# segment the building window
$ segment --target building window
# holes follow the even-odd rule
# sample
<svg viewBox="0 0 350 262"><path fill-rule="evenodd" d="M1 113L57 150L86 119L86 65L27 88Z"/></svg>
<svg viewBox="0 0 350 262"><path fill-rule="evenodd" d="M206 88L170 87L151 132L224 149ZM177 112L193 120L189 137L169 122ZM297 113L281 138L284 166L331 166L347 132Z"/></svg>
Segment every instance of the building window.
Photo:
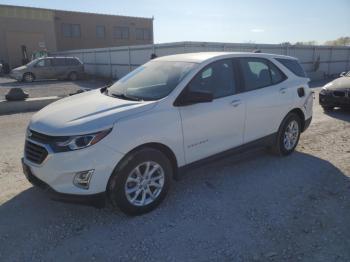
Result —
<svg viewBox="0 0 350 262"><path fill-rule="evenodd" d="M145 28L136 28L136 39L139 40L150 40L151 38L151 33L149 29Z"/></svg>
<svg viewBox="0 0 350 262"><path fill-rule="evenodd" d="M105 26L99 26L101 25L97 26L96 27L96 37L99 38L105 38Z"/></svg>
<svg viewBox="0 0 350 262"><path fill-rule="evenodd" d="M81 37L81 29L79 24L64 24L66 23L62 24L62 33L64 37L77 38Z"/></svg>
<svg viewBox="0 0 350 262"><path fill-rule="evenodd" d="M129 28L127 27L114 27L114 38L119 39L129 39Z"/></svg>

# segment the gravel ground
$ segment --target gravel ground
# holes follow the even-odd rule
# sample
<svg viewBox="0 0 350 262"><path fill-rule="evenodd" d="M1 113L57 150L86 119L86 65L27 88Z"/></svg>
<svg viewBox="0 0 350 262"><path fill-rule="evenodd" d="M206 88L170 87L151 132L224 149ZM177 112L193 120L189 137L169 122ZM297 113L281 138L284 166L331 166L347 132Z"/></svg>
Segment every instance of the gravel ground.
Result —
<svg viewBox="0 0 350 262"><path fill-rule="evenodd" d="M100 80L81 80L73 82L69 81L46 80L33 82L34 83L27 83L19 82L10 78L6 77L0 77L0 100L4 100L7 93L11 88L18 87L22 88L26 92L28 93L30 97L37 97L58 96L63 97L75 92L81 89L91 89L103 87L107 82Z"/></svg>
<svg viewBox="0 0 350 262"><path fill-rule="evenodd" d="M129 217L108 207L103 209L60 203L49 200L43 192L30 186L22 174L20 165L25 129L32 113L0 116L0 261L195 261L350 261L350 112L337 111L325 115L315 99L315 111L312 125L302 136L296 152L289 157L279 158L258 150L212 162L182 174L179 182L174 182L170 193L164 203L153 212L140 217Z"/></svg>

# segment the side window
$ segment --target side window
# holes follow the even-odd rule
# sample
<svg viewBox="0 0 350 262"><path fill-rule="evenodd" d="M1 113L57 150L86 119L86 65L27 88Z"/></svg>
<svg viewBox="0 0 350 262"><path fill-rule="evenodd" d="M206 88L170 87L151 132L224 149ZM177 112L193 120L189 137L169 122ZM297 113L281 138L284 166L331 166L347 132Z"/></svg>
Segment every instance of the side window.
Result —
<svg viewBox="0 0 350 262"><path fill-rule="evenodd" d="M53 61L53 66L64 66L66 65L65 60L65 58L54 58Z"/></svg>
<svg viewBox="0 0 350 262"><path fill-rule="evenodd" d="M66 60L66 64L69 66L75 66L80 64L78 60L73 58L67 58Z"/></svg>
<svg viewBox="0 0 350 262"><path fill-rule="evenodd" d="M265 61L261 59L251 58L244 58L240 59L240 65L245 85L245 91L250 91L264 87L265 87L272 84L271 78L268 65Z"/></svg>
<svg viewBox="0 0 350 262"><path fill-rule="evenodd" d="M265 59L261 58L240 58L239 61L240 66L244 82L245 91L250 91L258 89L279 83L285 80L286 76L271 62Z"/></svg>
<svg viewBox="0 0 350 262"><path fill-rule="evenodd" d="M38 61L35 66L38 67L47 67L51 65L51 61L48 59L42 59Z"/></svg>
<svg viewBox="0 0 350 262"><path fill-rule="evenodd" d="M272 83L275 84L279 83L283 81L287 78L282 72L279 68L272 63L269 63L270 71L271 73Z"/></svg>
<svg viewBox="0 0 350 262"><path fill-rule="evenodd" d="M225 60L217 61L207 66L203 69L193 78L188 87L192 91L205 91L213 93L214 98L218 98L233 95L236 91L236 87L232 62L229 58Z"/></svg>
<svg viewBox="0 0 350 262"><path fill-rule="evenodd" d="M45 62L43 58L42 60L39 60L36 64L35 66L38 67L44 67L45 66Z"/></svg>

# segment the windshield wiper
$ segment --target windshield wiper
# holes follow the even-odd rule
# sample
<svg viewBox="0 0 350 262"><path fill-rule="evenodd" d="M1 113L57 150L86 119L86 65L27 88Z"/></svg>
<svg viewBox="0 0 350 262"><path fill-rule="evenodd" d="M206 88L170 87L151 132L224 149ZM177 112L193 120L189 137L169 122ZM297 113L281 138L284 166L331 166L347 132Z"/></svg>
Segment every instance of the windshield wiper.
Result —
<svg viewBox="0 0 350 262"><path fill-rule="evenodd" d="M125 100L138 101L143 101L142 99L135 97L127 95L120 93L112 93L111 96L121 99Z"/></svg>

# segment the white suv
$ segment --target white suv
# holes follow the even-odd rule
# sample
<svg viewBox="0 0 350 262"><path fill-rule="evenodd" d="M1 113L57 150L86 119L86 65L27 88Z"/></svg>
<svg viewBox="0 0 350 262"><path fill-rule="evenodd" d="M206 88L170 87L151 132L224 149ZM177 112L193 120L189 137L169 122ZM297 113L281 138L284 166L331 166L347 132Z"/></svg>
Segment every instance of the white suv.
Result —
<svg viewBox="0 0 350 262"><path fill-rule="evenodd" d="M298 142L300 134L309 126L312 116L313 97L303 70L295 58L271 54L253 53L193 53L162 57L151 61L138 68L108 88L86 92L63 99L48 106L34 115L27 130L23 162L24 173L33 184L41 186L54 193L53 198L77 201L86 199L90 201L107 197L112 204L129 214L141 214L152 210L163 200L178 169L219 154L226 153L254 145L269 147L280 155L287 155L293 152Z"/></svg>

